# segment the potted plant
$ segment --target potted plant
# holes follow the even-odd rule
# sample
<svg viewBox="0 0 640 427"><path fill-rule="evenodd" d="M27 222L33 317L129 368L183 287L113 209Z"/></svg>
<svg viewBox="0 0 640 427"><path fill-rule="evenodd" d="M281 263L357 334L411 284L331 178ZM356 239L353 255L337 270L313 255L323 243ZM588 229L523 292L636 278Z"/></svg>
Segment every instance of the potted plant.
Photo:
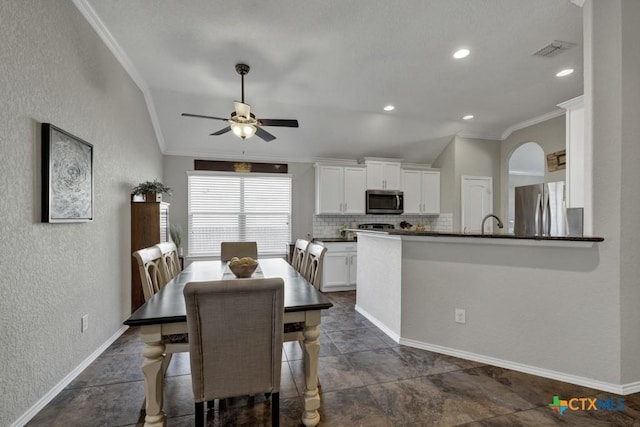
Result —
<svg viewBox="0 0 640 427"><path fill-rule="evenodd" d="M154 201L158 202L162 201L162 194L164 193L170 196L172 189L157 180L153 181L146 181L139 184L133 188L132 193L134 195L144 195L146 201Z"/></svg>
<svg viewBox="0 0 640 427"><path fill-rule="evenodd" d="M172 240L175 244L178 249L178 252L181 257L183 255L183 251L181 245L182 228L181 228L180 224L176 223L171 223L170 226L170 235Z"/></svg>

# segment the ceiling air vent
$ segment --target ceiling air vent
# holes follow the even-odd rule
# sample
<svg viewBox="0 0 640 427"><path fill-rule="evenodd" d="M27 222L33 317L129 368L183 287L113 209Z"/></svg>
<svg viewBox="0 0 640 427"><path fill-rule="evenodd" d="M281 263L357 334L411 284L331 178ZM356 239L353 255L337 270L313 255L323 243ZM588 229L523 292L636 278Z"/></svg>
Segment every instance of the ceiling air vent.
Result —
<svg viewBox="0 0 640 427"><path fill-rule="evenodd" d="M548 44L532 54L532 56L548 57L552 57L576 45L573 43L562 41L554 40Z"/></svg>

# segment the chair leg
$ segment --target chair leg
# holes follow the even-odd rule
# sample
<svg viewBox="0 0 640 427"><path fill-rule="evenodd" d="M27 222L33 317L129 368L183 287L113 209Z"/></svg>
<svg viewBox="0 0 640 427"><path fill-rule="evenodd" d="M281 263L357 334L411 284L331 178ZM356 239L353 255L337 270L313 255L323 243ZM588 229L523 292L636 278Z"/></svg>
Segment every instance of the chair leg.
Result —
<svg viewBox="0 0 640 427"><path fill-rule="evenodd" d="M272 421L272 426L275 427L279 427L279 422L280 418L279 413L279 392L275 392L277 393L272 393L271 398Z"/></svg>
<svg viewBox="0 0 640 427"><path fill-rule="evenodd" d="M196 427L204 427L205 423L205 421L204 402L196 402L195 405L195 423Z"/></svg>

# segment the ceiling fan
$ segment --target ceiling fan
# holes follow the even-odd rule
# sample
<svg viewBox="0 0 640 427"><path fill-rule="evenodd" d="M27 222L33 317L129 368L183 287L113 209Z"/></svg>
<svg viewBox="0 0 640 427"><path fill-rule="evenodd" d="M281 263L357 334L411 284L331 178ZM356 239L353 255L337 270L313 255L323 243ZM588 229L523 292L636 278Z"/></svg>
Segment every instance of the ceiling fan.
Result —
<svg viewBox="0 0 640 427"><path fill-rule="evenodd" d="M244 102L244 76L249 73L250 67L245 64L236 64L235 69L241 76L242 100L234 102L235 111L231 113L230 119L189 113L182 113L182 116L220 120L229 122L229 126L209 135L221 135L231 131L237 136L243 139L249 138L255 134L266 142L276 139L276 137L262 128L262 126L298 127L298 120L276 119L256 119L255 115L250 112L250 105Z"/></svg>

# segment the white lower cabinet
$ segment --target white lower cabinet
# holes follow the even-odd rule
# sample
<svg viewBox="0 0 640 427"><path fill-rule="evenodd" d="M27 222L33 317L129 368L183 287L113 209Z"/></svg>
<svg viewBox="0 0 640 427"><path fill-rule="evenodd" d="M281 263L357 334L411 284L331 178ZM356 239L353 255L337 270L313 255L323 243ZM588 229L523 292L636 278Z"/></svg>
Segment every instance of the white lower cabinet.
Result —
<svg viewBox="0 0 640 427"><path fill-rule="evenodd" d="M323 267L323 273L321 290L325 292L349 290L354 290L356 286L357 254L357 242L323 242L323 246L327 247L327 251L324 256Z"/></svg>

